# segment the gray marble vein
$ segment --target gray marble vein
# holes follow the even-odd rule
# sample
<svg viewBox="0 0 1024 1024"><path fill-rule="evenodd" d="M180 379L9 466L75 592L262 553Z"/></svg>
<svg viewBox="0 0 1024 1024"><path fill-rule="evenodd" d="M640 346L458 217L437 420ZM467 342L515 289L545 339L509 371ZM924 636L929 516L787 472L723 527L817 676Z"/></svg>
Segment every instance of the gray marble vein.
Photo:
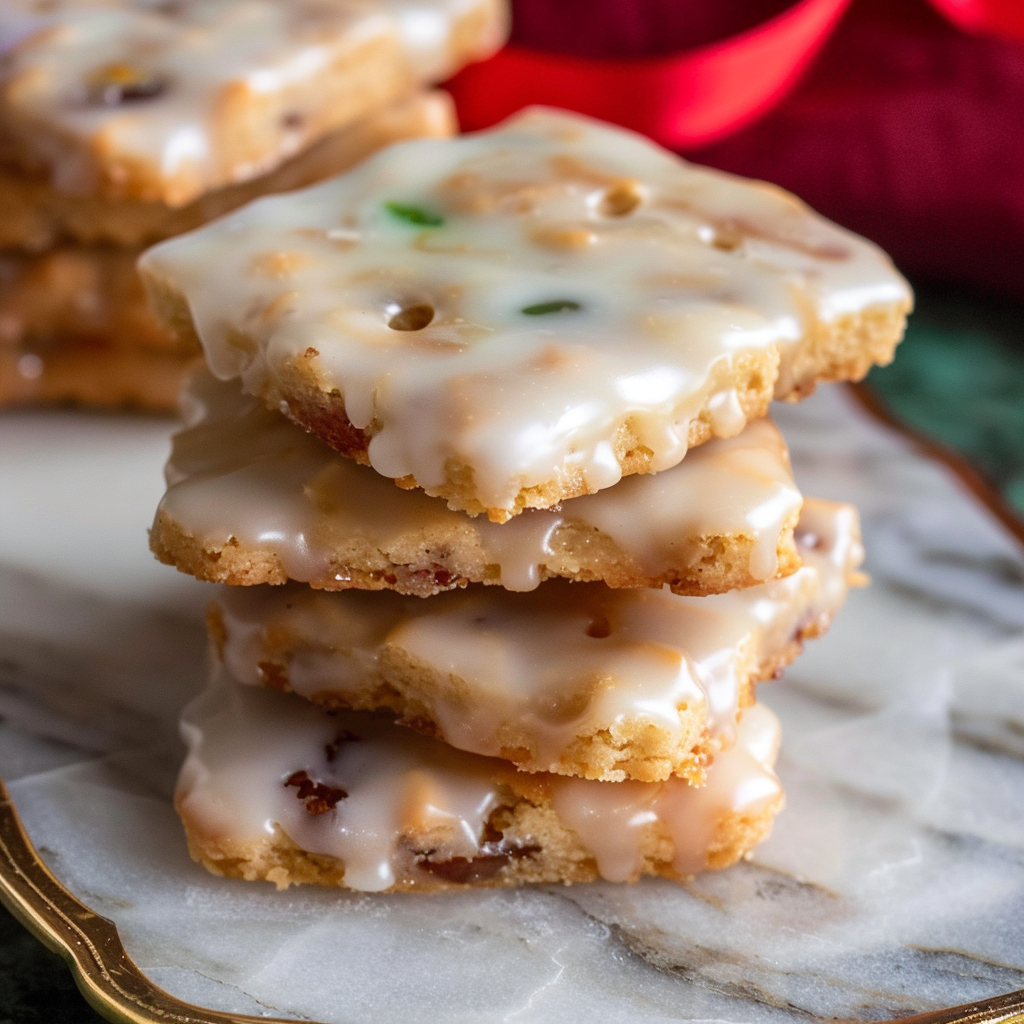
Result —
<svg viewBox="0 0 1024 1024"><path fill-rule="evenodd" d="M222 1009L334 1022L666 1022L670 1021L795 1022L835 1016L883 1019L1024 988L1024 554L1015 540L943 469L868 417L839 389L824 389L808 402L778 411L805 492L856 502L862 508L873 586L854 595L827 638L811 645L782 681L760 689L784 721L781 771L789 802L771 838L748 862L682 886L660 881L430 896L375 896L304 889L285 891L215 879L190 863L169 799L180 750L174 729L177 710L202 681L204 588L149 562L143 532L158 494L166 424L69 415L10 417L0 431L0 536L0 766L31 835L60 879L95 909L116 921L132 957L158 984L187 999ZM86 496L73 508L52 473L71 462ZM65 457L41 473L33 451L64 441ZM36 489L28 506L13 497L21 487Z"/></svg>

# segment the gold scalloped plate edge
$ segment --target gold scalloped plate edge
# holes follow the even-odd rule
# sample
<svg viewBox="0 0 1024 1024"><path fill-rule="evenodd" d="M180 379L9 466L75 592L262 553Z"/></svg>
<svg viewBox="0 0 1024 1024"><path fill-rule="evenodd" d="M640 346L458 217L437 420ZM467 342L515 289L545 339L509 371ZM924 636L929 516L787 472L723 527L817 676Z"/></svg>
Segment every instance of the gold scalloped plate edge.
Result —
<svg viewBox="0 0 1024 1024"><path fill-rule="evenodd" d="M96 1011L117 1024L258 1024L290 1024L286 1019L219 1012L180 1001L151 982L139 969L125 951L114 922L94 912L70 893L47 868L27 835L6 786L0 778L0 901L22 924L48 947L65 958L84 997Z"/></svg>
<svg viewBox="0 0 1024 1024"><path fill-rule="evenodd" d="M152 983L133 962L123 947L115 925L80 902L51 873L28 838L7 788L0 778L0 902L45 945L65 958L84 997L96 1011L117 1024L293 1024L285 1018L259 1017L215 1011L181 1001ZM892 1021L887 1024L1024 1024L1024 990L982 1001Z"/></svg>
<svg viewBox="0 0 1024 1024"><path fill-rule="evenodd" d="M261 1017L210 1010L179 1000L151 982L128 956L113 922L89 909L66 889L48 869L28 837L7 788L0 777L0 901L38 940L65 959L83 996L96 1011L117 1024L294 1024L286 1018ZM928 457L945 464L1023 545L1024 523L989 482L979 475L964 459L897 419L864 383L850 386L861 407L872 417L906 437ZM1024 1024L1024 989L985 1000L891 1021L881 1024Z"/></svg>

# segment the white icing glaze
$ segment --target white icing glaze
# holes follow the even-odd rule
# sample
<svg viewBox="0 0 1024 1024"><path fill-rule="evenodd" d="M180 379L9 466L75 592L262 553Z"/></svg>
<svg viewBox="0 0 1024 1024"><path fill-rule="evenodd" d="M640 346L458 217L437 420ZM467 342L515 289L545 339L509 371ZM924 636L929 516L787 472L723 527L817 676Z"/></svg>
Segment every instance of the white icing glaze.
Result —
<svg viewBox="0 0 1024 1024"><path fill-rule="evenodd" d="M167 469L169 488L159 508L206 547L223 547L234 537L244 549L274 552L291 578L302 582L329 577L332 552L356 539L379 552L399 551L408 561L410 545L423 568L444 562L444 554L415 539L441 534L461 538L485 565L498 565L503 587L526 591L538 586L541 565L558 566L550 544L561 529L600 530L649 577L656 579L692 564L701 536L744 536L752 539L749 571L755 580L769 579L778 571L777 546L783 526L801 506L782 437L769 421L755 421L738 437L714 440L696 449L682 465L660 474L630 477L608 490L564 502L558 509L530 510L502 525L465 517L419 491L401 491L386 479L350 461L252 398L241 395L236 383L220 383L205 373L194 375L186 394L188 427L176 436Z"/></svg>
<svg viewBox="0 0 1024 1024"><path fill-rule="evenodd" d="M342 177L304 191L262 200L209 227L149 250L140 267L185 295L212 370L222 378L241 377L245 391L262 395L298 360L324 391L338 390L352 425L369 433L369 461L385 477L413 476L427 491L442 491L452 465L471 468L476 497L496 518L513 511L519 490L582 475L590 489L610 487L620 478L610 443L627 421L658 472L678 463L686 453L689 424L707 403L713 430L722 437L740 431L745 419L730 378L742 356L766 358L766 372L781 349L784 374L813 318L826 321L875 306L909 303L909 288L879 249L817 216L781 190L690 165L629 132L569 114L533 109L492 130L441 142L419 141L393 146ZM434 318L422 329L393 329L396 313L425 306ZM413 220L443 219L443 224L412 224L387 204L413 208ZM551 302L579 305L557 312L526 314Z"/></svg>
<svg viewBox="0 0 1024 1024"><path fill-rule="evenodd" d="M166 182L172 204L184 202L206 188L255 177L311 141L305 111L290 111L294 125L259 149L257 137L249 141L250 157L246 163L224 163L224 139L237 146L249 110L275 106L275 97L315 83L364 44L377 40L392 46L391 67L379 69L382 76L394 77L403 90L454 72L450 35L454 22L476 6L479 0L82 0L6 0L0 8L0 51L6 59L0 84L16 83L6 98L19 118L29 121L38 134L22 141L50 164L56 187L68 192L89 192L95 186L95 158L99 151L127 166L139 165ZM103 70L115 66L140 83L160 83L158 94L118 103L103 102ZM481 51L498 44L496 40L480 40Z"/></svg>
<svg viewBox="0 0 1024 1024"><path fill-rule="evenodd" d="M666 829L674 844L673 869L682 876L702 871L718 820L726 813L750 813L776 799L781 792L776 775L766 769L775 764L780 738L778 719L767 707L757 704L742 712L734 746L717 755L702 788L683 784L676 778L663 785L638 782L603 783L562 777L552 789L553 808L562 820L579 836L583 844L596 857L601 876L612 881L629 881L639 869L639 843L645 830L657 821Z"/></svg>
<svg viewBox="0 0 1024 1024"><path fill-rule="evenodd" d="M500 780L510 766L500 761L468 754L361 714L328 715L293 697L238 686L222 675L186 710L181 729L190 749L178 782L178 805L191 830L206 839L253 844L279 829L304 850L342 859L347 887L378 892L400 881L411 882L409 851L434 850L433 859L471 858L484 848L484 829L491 811L511 798ZM601 875L617 882L635 877L640 867L640 844L649 830L664 830L675 842L674 868L687 875L703 868L716 823L728 813L756 813L778 799L782 791L772 769L778 738L778 722L769 710L757 705L744 712L737 745L717 758L700 790L677 778L663 783L604 783L554 777L539 778L563 827L575 832L585 851L596 858ZM296 771L305 771L311 780L346 793L332 809L311 815L295 787L284 784ZM326 748L345 733L356 738L336 742L330 761Z"/></svg>
<svg viewBox="0 0 1024 1024"><path fill-rule="evenodd" d="M567 753L576 738L650 724L664 732L685 756L707 729L714 744L728 745L732 740L743 683L782 656L799 628L830 619L844 599L849 579L862 557L856 513L852 507L808 499L804 515L803 567L791 576L747 589L708 597L679 597L666 590L611 590L602 584L547 583L534 593L519 595L489 587L443 594L426 601L384 593L324 593L301 588L222 588L217 599L227 634L222 658L236 679L255 686L265 683L261 663L285 663L291 688L307 697L345 701L347 694L367 693L382 680L397 680L424 705L447 743L475 753L511 757L528 770L576 773ZM680 715L683 705L696 714Z"/></svg>

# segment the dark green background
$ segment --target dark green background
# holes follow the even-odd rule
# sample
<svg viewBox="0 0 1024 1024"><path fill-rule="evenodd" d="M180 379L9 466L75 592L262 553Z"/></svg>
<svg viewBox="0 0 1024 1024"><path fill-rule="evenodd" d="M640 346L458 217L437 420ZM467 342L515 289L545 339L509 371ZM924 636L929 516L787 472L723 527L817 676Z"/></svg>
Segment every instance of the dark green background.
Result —
<svg viewBox="0 0 1024 1024"><path fill-rule="evenodd" d="M868 381L892 412L911 425L963 454L1000 489L1009 502L1024 514L1024 304L957 293L951 289L919 288L918 304L896 363L873 372ZM79 995L60 957L45 950L0 908L0 1024L94 1024L100 1020Z"/></svg>
<svg viewBox="0 0 1024 1024"><path fill-rule="evenodd" d="M896 361L890 366L872 371L868 382L891 410L907 423L966 456L976 469L989 478L1016 509L1024 514L1024 303L960 295L949 289L928 288L918 290L918 302Z"/></svg>

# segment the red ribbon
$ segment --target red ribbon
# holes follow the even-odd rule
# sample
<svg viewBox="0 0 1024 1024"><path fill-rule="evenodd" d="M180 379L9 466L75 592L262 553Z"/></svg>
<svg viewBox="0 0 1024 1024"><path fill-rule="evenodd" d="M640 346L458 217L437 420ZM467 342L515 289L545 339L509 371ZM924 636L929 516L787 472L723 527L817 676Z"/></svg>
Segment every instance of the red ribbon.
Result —
<svg viewBox="0 0 1024 1024"><path fill-rule="evenodd" d="M1019 0L932 0L933 5L952 22L965 31L1007 36L1024 41L1024 4Z"/></svg>
<svg viewBox="0 0 1024 1024"><path fill-rule="evenodd" d="M542 104L570 109L634 129L675 150L705 145L747 124L776 104L795 84L832 33L851 0L802 0L781 14L737 36L667 57L627 60L577 58L509 46L488 61L469 66L447 84L455 100L463 129L472 130L492 125L525 106ZM944 15L965 31L999 33L1024 40L1024 0L931 0Z"/></svg>

